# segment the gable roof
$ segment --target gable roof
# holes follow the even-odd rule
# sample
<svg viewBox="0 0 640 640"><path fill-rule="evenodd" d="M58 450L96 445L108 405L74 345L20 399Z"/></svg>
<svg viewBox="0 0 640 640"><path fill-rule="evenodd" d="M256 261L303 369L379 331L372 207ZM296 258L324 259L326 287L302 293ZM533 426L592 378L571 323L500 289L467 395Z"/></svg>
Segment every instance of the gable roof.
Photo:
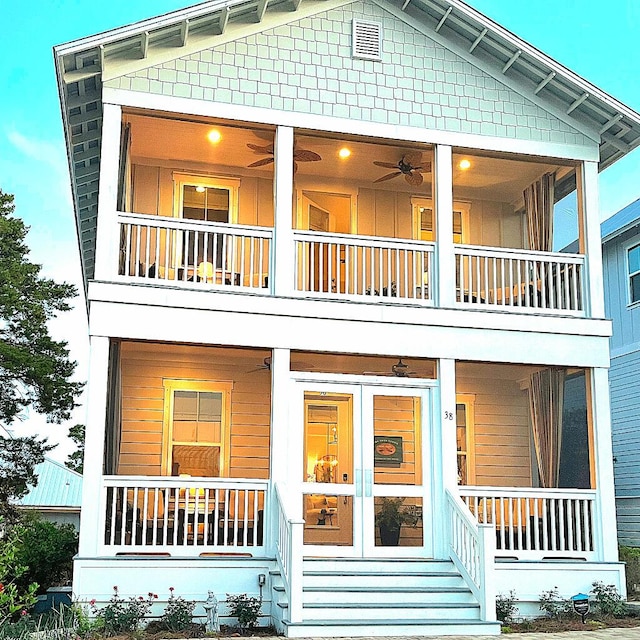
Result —
<svg viewBox="0 0 640 640"><path fill-rule="evenodd" d="M35 472L38 478L38 483L18 502L19 506L37 509L48 509L55 508L65 510L79 510L81 505L82 483L82 475L51 459L47 458L35 467Z"/></svg>
<svg viewBox="0 0 640 640"><path fill-rule="evenodd" d="M148 66L158 59L176 58L214 46L228 37L232 28L289 21L297 16L325 10L328 5L339 6L349 4L350 0L269 0L210 0L190 7L55 47L54 52L73 190L79 240L83 256L83 271L85 279L92 277L99 180L102 113L102 89L103 73L118 74ZM493 73L495 77L516 84L523 95L547 104L580 129L591 131L594 140L598 139L601 171L640 144L640 114L615 99L466 4L461 0L367 0L443 38Z"/></svg>
<svg viewBox="0 0 640 640"><path fill-rule="evenodd" d="M640 226L640 198L639 198L622 209L606 220L601 225L601 236L603 244L616 238L632 228Z"/></svg>

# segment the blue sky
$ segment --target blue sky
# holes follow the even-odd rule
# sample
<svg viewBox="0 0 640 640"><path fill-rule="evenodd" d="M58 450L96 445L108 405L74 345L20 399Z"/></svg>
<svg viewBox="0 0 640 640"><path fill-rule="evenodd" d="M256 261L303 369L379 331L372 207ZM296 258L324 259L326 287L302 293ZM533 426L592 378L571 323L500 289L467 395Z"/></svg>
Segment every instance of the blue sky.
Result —
<svg viewBox="0 0 640 640"><path fill-rule="evenodd" d="M12 2L3 7L4 30L0 43L0 188L16 196L16 213L32 227L28 238L33 260L42 264L45 275L80 284L80 271L52 52L52 46L188 6L188 2L173 0L111 0L99 4L85 0L34 0L28 3ZM640 2L634 0L533 0L468 0L473 7L635 110L640 111L639 55L636 41L640 30ZM640 148L600 175L601 213L603 220L640 196ZM86 379L88 353L84 301L78 298L75 311L52 324L55 334L69 341L73 357L79 361L78 378ZM14 429L19 433L38 432L55 442L63 440L67 427L48 426L35 416L30 416ZM68 443L64 443L52 456L63 460L70 450ZM84 421L84 409L80 407L70 424Z"/></svg>

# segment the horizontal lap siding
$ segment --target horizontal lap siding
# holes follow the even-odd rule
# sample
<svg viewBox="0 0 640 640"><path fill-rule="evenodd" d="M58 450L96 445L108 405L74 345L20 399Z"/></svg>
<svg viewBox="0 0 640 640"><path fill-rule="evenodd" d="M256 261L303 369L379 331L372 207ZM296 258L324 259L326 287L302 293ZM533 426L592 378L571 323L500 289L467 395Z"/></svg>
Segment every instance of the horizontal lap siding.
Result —
<svg viewBox="0 0 640 640"><path fill-rule="evenodd" d="M531 486L531 465L530 432L528 412L528 400L526 392L521 389L517 380L487 378L475 377L457 377L456 388L457 393L471 394L475 396L474 412L475 416L474 434L476 479L470 483L485 486Z"/></svg>
<svg viewBox="0 0 640 640"><path fill-rule="evenodd" d="M180 379L213 382L231 382L230 477L269 478L270 414L270 376L268 371L247 372L254 368L247 362L245 353L243 361L235 361L228 350L223 356L215 349L159 346L124 343L122 347L122 433L118 473L136 475L160 475L162 460L162 440L164 401L163 379Z"/></svg>
<svg viewBox="0 0 640 640"><path fill-rule="evenodd" d="M616 504L618 539L620 544L635 547L640 547L640 498L618 498Z"/></svg>

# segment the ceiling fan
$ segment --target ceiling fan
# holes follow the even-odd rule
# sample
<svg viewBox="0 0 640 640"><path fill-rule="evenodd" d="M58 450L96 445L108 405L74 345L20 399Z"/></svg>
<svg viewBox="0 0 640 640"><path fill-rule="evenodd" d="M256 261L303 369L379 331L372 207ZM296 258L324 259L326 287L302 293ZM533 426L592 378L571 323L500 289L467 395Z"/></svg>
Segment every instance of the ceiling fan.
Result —
<svg viewBox="0 0 640 640"><path fill-rule="evenodd" d="M391 366L390 371L391 375L401 378L415 377L420 375L416 372L410 370L409 365L403 362L402 358L399 358L397 363L395 363ZM376 375L389 376L389 370L385 371L364 371L363 375Z"/></svg>
<svg viewBox="0 0 640 640"><path fill-rule="evenodd" d="M274 145L272 144L263 146L247 143L247 147L256 153L262 155L266 154L268 156L247 165L250 168L264 166L274 162ZM297 149L294 143L293 159L294 157L294 174L297 170L297 162L312 162L319 161L322 159L320 155L312 151L298 148Z"/></svg>
<svg viewBox="0 0 640 640"><path fill-rule="evenodd" d="M422 162L422 152L416 151L412 151L404 154L398 162L394 163L378 161L373 161L373 165L396 170L373 181L376 183L392 179L403 174L406 181L412 186L418 186L422 184L423 180L422 173L431 173L431 162Z"/></svg>
<svg viewBox="0 0 640 640"><path fill-rule="evenodd" d="M254 369L247 372L252 373L260 371L271 371L272 358L269 356L265 357L262 363L257 365ZM306 362L295 361L291 361L291 365L296 367L298 369L313 369L314 367Z"/></svg>

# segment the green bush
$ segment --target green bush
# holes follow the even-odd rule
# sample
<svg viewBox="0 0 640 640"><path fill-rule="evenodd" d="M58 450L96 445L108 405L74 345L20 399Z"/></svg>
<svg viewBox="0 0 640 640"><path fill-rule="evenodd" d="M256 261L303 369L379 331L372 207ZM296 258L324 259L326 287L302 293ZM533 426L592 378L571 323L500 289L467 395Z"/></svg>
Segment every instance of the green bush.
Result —
<svg viewBox="0 0 640 640"><path fill-rule="evenodd" d="M45 593L49 587L62 585L70 581L72 577L72 560L78 549L78 536L72 525L61 525L45 521L35 514L22 515L20 523L15 526L20 542L16 550L16 559L22 566L26 567L26 571L16 578L16 585L23 590L27 589L30 584L34 582L38 584L38 593Z"/></svg>
<svg viewBox="0 0 640 640"><path fill-rule="evenodd" d="M591 593L594 595L596 612L602 616L624 617L627 613L627 605L614 585L606 585L599 581L595 581L592 585L592 589Z"/></svg>
<svg viewBox="0 0 640 640"><path fill-rule="evenodd" d="M96 600L91 600L90 605L98 621L98 627L102 629L107 637L122 634L131 634L137 631L146 615L150 612L154 600L159 597L155 594L149 592L146 599L142 596L125 599L119 595L117 586L113 586L114 592L108 603L100 609L96 606Z"/></svg>
<svg viewBox="0 0 640 640"><path fill-rule="evenodd" d="M573 604L571 600L563 598L559 595L558 587L554 587L553 589L540 593L539 607L548 617L560 620L570 617L573 611Z"/></svg>
<svg viewBox="0 0 640 640"><path fill-rule="evenodd" d="M164 612L158 622L158 627L163 630L178 632L188 629L192 623L193 613L196 602L184 600L181 596L174 596L174 587L170 587L170 595Z"/></svg>
<svg viewBox="0 0 640 640"><path fill-rule="evenodd" d="M35 593L38 586L36 583L30 583L23 579L28 569L20 560L18 552L23 543L19 537L20 531L14 528L10 528L5 530L0 540L0 627L8 623L26 615L27 611L35 602ZM0 519L0 531L2 528L2 519Z"/></svg>
<svg viewBox="0 0 640 640"><path fill-rule="evenodd" d="M621 561L626 563L626 581L627 593L630 595L640 593L640 548L620 546L619 551L620 562Z"/></svg>
<svg viewBox="0 0 640 640"><path fill-rule="evenodd" d="M515 616L517 612L517 607L515 603L515 591L511 590L508 594L498 594L496 597L496 616L499 621L506 625L513 623L515 620Z"/></svg>
<svg viewBox="0 0 640 640"><path fill-rule="evenodd" d="M253 629L257 624L262 602L261 598L252 597L245 594L231 595L227 593L227 602L229 609L229 614L233 617L237 619L238 625L242 634L249 630Z"/></svg>

